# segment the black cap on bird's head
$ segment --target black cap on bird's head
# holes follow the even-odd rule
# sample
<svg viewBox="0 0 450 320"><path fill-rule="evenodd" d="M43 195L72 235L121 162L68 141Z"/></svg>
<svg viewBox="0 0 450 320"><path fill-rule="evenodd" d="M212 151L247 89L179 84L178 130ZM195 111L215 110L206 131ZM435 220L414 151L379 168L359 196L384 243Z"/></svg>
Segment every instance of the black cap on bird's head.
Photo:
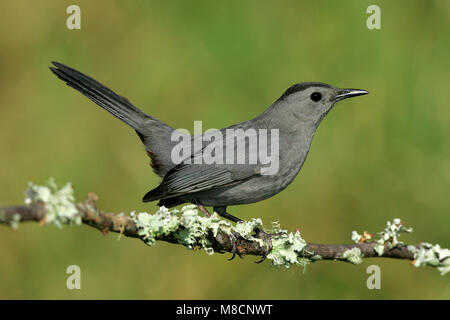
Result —
<svg viewBox="0 0 450 320"><path fill-rule="evenodd" d="M331 85L319 82L304 82L295 84L288 88L278 100L283 100L292 95L298 92L306 91L309 89L318 89L311 93L311 98L314 102L318 102L322 96L321 89L327 89L334 93L335 102L348 98L368 94L369 92L365 90L357 89L348 89L350 88L341 89L331 86Z"/></svg>
<svg viewBox="0 0 450 320"><path fill-rule="evenodd" d="M361 95L368 94L368 91L357 89L345 89L337 88L328 84L317 82L305 82L301 83L295 84L288 88L277 101L284 104L284 109L291 109L291 110L297 118L309 119L315 122L320 121L331 109L335 103L344 99Z"/></svg>

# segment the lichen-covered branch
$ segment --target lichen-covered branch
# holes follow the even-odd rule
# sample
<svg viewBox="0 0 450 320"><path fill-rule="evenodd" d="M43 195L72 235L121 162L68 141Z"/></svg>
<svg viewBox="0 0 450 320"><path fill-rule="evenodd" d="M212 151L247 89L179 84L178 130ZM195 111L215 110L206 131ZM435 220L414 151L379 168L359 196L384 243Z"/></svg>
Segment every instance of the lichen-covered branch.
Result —
<svg viewBox="0 0 450 320"><path fill-rule="evenodd" d="M76 225L85 224L98 229L104 234L114 232L142 240L148 245L152 245L158 240L183 245L189 249L202 248L207 254L233 252L233 247L240 257L247 255L263 256L266 250L266 245L263 239L258 238L252 231L256 228L264 228L261 219L254 219L234 225L214 214L209 217L200 216L195 205L184 206L181 210L175 209L170 211L162 206L155 214L132 212L130 216L102 211L96 207L97 196L93 193L89 193L86 200L76 204L71 185L67 184L59 189L51 179L47 186L41 186L30 183L24 205L0 207L0 224L7 224L16 229L21 222L32 221L38 222L42 225L54 224L59 227L63 225ZM265 231L272 235L271 240L273 248L266 258L276 266L304 265L319 260L333 260L344 261L356 264L361 263L363 258L380 257L412 260L414 266L428 266L435 267L443 274L450 272L450 250L427 243L416 245L406 245L398 239L402 232L412 232L412 228L405 228L402 221L395 218L393 222L388 222L384 230L375 234L365 232L361 235L353 230L352 237L354 243L340 245L307 243L301 236L299 231L288 232L275 223Z"/></svg>

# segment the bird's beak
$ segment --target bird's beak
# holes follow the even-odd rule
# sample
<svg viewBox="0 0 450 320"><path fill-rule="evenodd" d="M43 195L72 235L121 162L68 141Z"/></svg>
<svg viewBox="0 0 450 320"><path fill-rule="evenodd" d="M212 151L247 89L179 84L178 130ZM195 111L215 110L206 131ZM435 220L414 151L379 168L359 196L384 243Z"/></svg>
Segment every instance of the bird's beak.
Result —
<svg viewBox="0 0 450 320"><path fill-rule="evenodd" d="M358 96L368 94L369 92L364 90L358 89L341 89L338 93L338 94L335 98L336 102L344 99Z"/></svg>

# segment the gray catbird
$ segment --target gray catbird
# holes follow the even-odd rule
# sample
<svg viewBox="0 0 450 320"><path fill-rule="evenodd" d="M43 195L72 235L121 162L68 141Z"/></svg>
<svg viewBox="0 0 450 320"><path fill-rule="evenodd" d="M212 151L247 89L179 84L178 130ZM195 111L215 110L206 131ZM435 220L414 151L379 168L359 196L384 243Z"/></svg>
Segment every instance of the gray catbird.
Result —
<svg viewBox="0 0 450 320"><path fill-rule="evenodd" d="M171 137L175 129L145 113L133 105L126 99L118 95L95 80L78 71L57 62L53 62L54 67L50 67L51 71L69 85L130 126L136 131L143 143L151 160L151 164L156 174L163 178L160 185L146 194L143 199L144 202L159 200L158 204L169 208L186 202L198 205L201 210L207 214L206 206L212 206L215 212L224 217L236 222L241 220L226 212L227 206L254 203L271 197L283 190L295 178L303 164L308 153L314 133L321 121L337 102L346 98L367 94L367 91L356 89L340 89L324 83L312 82L299 83L292 86L266 110L256 118L222 129L221 132L231 129L278 129L279 153L279 169L275 174L267 175L261 174L262 164L239 164L174 163L172 155L174 144ZM205 144L199 152L204 152Z"/></svg>

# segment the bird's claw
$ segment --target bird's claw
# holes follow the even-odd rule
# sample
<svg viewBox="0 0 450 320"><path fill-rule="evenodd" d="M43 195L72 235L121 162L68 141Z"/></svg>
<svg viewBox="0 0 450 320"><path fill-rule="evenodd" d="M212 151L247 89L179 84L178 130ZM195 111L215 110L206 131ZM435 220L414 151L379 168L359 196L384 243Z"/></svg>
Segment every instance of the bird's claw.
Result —
<svg viewBox="0 0 450 320"><path fill-rule="evenodd" d="M272 250L273 247L272 246L271 235L259 228L255 228L254 230L255 234L255 237L262 239L264 243L264 252L260 260L255 262L256 263L261 263L266 259L268 255Z"/></svg>
<svg viewBox="0 0 450 320"><path fill-rule="evenodd" d="M271 238L274 236L278 236L282 233L270 234L266 233L266 232L259 228L255 228L254 231L255 232L254 237L259 238L263 241L263 248L264 252L260 260L254 263L262 263L267 257L273 249L272 242ZM230 261L234 259L237 254L242 259L243 257L237 248L237 240L241 237L239 233L235 232L230 232L229 236L232 247L230 253L232 253L232 257L228 260Z"/></svg>
<svg viewBox="0 0 450 320"><path fill-rule="evenodd" d="M230 240L232 247L232 248L230 252L232 253L232 257L229 259L228 260L230 261L234 259L236 255L237 254L241 259L242 257L240 253L237 249L237 244L236 246L237 238L240 237L239 233L235 232L231 232L229 235Z"/></svg>

